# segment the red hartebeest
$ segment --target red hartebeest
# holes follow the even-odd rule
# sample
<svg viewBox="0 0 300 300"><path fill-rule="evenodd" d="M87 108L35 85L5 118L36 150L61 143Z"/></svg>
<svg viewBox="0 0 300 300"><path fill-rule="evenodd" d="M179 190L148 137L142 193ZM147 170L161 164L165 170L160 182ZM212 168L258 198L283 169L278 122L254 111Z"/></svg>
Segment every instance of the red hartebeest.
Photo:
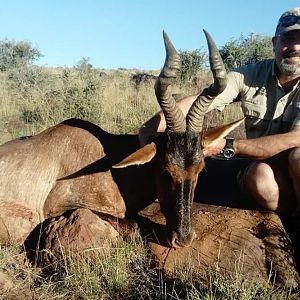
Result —
<svg viewBox="0 0 300 300"><path fill-rule="evenodd" d="M190 244L194 235L191 222L191 207L198 175L204 166L204 157L202 153L203 140L207 143L223 137L242 121L225 126L209 135L201 132L204 115L211 102L226 86L226 74L224 66L216 47L209 34L205 32L207 38L210 55L210 61L214 82L209 88L205 89L194 103L185 117L171 96L170 86L180 69L180 59L178 54L165 33L166 61L155 85L156 97L166 118L167 130L155 140L140 149L137 136L123 135L113 135L86 121L74 119L65 121L30 138L8 142L0 147L0 243L8 242L13 240L22 241L37 224L47 218L63 214L66 210L83 207L118 217L131 216L158 198L166 220L169 242L172 247L182 247Z"/></svg>

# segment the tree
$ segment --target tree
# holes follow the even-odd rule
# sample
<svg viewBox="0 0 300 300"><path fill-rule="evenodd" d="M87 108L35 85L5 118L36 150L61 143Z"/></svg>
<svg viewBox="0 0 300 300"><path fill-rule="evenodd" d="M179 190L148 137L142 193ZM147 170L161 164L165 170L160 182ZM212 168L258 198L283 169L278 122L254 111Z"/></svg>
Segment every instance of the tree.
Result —
<svg viewBox="0 0 300 300"><path fill-rule="evenodd" d="M42 56L41 52L36 48L32 47L30 43L26 41L21 41L17 42L7 39L3 39L5 40L0 41L0 70L5 71L17 67L27 65L31 63L38 58Z"/></svg>
<svg viewBox="0 0 300 300"><path fill-rule="evenodd" d="M182 67L181 65L180 78L181 82L184 82L189 80L197 75L197 72L203 69L206 63L207 59L207 54L199 49L195 49L197 50L189 51L185 50L185 51L180 50L179 53L181 59Z"/></svg>
<svg viewBox="0 0 300 300"><path fill-rule="evenodd" d="M93 67L91 63L90 62L90 58L88 57L81 57L83 58L79 60L75 67L78 69L86 70L88 69L92 69Z"/></svg>
<svg viewBox="0 0 300 300"><path fill-rule="evenodd" d="M245 37L243 35L238 39L232 40L228 42L220 49L220 53L223 60L227 69L231 70L242 65L253 63L257 62L264 59L273 58L273 49L271 41L271 37L267 36L258 35L258 34L251 33L249 36Z"/></svg>

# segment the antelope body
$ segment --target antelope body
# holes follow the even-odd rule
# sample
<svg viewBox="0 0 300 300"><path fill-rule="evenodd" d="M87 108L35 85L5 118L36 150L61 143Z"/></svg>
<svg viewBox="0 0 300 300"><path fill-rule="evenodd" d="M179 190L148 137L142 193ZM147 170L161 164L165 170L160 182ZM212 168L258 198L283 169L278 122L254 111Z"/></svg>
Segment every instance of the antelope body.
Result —
<svg viewBox="0 0 300 300"><path fill-rule="evenodd" d="M226 72L216 47L209 34L205 32L210 52L210 61L215 83L204 90L192 106L186 118L171 97L170 86L175 79L180 68L179 56L165 33L166 59L165 64L155 84L156 97L166 118L167 129L158 139L140 149L137 136L109 134L93 124L83 120L71 119L46 130L35 136L22 140L12 141L0 146L0 243L6 243L12 241L22 242L34 227L47 218L61 215L67 210L83 207L122 218L135 214L158 198L166 221L169 242L172 247L180 247L190 245L194 236L191 221L191 208L198 176L205 164L202 149L203 144L222 138L242 121L235 122L209 134L201 132L204 115L213 98L226 88Z"/></svg>

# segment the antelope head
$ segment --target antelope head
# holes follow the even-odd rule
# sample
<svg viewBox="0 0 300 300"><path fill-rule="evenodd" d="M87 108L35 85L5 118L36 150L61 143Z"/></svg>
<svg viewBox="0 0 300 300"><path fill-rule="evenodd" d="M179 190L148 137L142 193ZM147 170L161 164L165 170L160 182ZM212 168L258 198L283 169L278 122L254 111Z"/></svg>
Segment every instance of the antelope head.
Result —
<svg viewBox="0 0 300 300"><path fill-rule="evenodd" d="M154 160L157 167L156 178L158 198L161 206L161 209L166 219L166 224L168 235L168 240L171 246L176 248L190 245L195 235L192 227L191 216L192 203L194 198L194 192L199 174L205 165L201 139L203 135L202 130L204 115L213 99L225 89L227 82L226 71L219 53L215 44L210 35L204 30L208 44L211 70L213 74L214 83L202 92L194 102L189 111L186 117L185 117L172 96L170 89L171 84L175 81L181 65L180 57L165 32L163 32L166 54L165 64L155 84L155 93L166 120L166 129L163 135L158 138L155 142L148 144L119 163L114 167L125 167L131 165L141 164ZM222 138L241 123L241 120L221 127L210 136L205 133L205 143L213 142L214 140Z"/></svg>

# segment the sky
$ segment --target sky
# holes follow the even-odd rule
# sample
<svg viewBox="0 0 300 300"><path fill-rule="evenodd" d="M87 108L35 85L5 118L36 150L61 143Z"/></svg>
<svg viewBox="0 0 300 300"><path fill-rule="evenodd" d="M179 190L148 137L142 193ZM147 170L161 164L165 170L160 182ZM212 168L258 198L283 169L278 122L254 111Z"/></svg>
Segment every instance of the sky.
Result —
<svg viewBox="0 0 300 300"><path fill-rule="evenodd" d="M206 51L206 43L202 28L206 29L213 37L218 47L222 47L230 40L237 39L242 35L246 36L252 33L263 35L273 36L278 19L283 12L291 8L300 6L300 0L171 0L26 0L0 0L0 41L5 39L30 42L32 46L39 49L43 56L34 63L39 65L53 67L59 66L66 67L75 66L83 57L88 58L93 67L107 69L114 69L121 68L147 70L156 70L162 67L165 55L162 34L163 29L167 32L177 50L190 50L201 49Z"/></svg>

